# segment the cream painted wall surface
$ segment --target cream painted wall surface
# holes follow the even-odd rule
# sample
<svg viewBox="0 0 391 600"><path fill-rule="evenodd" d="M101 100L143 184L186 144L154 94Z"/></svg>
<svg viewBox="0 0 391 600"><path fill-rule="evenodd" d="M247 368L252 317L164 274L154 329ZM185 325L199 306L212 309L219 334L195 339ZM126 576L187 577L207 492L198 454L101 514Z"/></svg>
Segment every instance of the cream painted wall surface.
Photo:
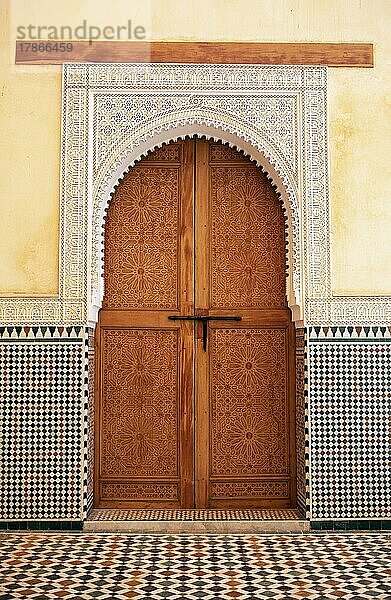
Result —
<svg viewBox="0 0 391 600"><path fill-rule="evenodd" d="M60 72L45 68L41 71L36 69L20 72L13 66L11 50L15 36L11 35L10 12L4 1L1 6L1 39L0 52L1 70L0 125L1 129L0 146L1 166L0 189L0 294L4 296L53 296L57 294L58 284L59 191L59 155L60 151L61 85Z"/></svg>
<svg viewBox="0 0 391 600"><path fill-rule="evenodd" d="M1 147L2 171L0 183L0 296L27 295L31 296L56 295L58 284L58 248L61 99L61 69L56 66L14 66L14 46L17 27L32 24L76 27L86 19L90 25L125 25L129 19L147 29L147 39L160 40L277 41L372 41L375 45L375 69L330 68L329 80L331 193L333 244L333 288L336 295L391 295L391 257L390 238L391 206L391 170L389 158L391 154L391 0L227 0L154 0L150 2L122 0L70 0L66 3L55 0L0 0L2 22L1 59Z"/></svg>

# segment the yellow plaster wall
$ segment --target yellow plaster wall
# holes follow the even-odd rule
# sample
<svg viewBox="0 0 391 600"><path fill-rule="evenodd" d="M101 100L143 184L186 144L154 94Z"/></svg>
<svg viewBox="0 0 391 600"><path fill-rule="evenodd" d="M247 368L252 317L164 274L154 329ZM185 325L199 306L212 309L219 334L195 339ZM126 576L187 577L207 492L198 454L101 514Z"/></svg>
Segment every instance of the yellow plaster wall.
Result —
<svg viewBox="0 0 391 600"><path fill-rule="evenodd" d="M331 68L329 80L331 188L333 244L333 286L335 294L352 295L374 295L391 294L391 253L389 236L391 217L391 76L391 37L389 33L391 22L391 0L197 0L111 0L70 0L66 3L58 0L0 0L2 25L0 54L1 72L0 92L1 160L0 196L0 295L56 295L58 286L59 153L60 146L61 70L55 66L14 66L13 57L16 26L29 24L80 25L84 19L97 26L126 24L128 19L147 28L148 39L162 40L315 41L373 41L375 45L375 69Z"/></svg>

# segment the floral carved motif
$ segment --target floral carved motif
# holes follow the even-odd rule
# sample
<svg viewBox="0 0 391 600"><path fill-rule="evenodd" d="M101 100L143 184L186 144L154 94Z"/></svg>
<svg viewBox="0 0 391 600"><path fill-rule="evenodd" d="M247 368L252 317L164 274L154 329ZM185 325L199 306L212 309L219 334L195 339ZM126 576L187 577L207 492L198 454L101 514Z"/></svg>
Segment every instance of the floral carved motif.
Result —
<svg viewBox="0 0 391 600"><path fill-rule="evenodd" d="M174 168L150 168L143 166L128 173L114 195L106 222L105 231L105 247L108 258L105 263L105 287L104 308L140 309L147 308L175 308L177 304L177 249L179 224L178 219L178 170Z"/></svg>
<svg viewBox="0 0 391 600"><path fill-rule="evenodd" d="M212 331L211 342L211 369L211 447L212 451L211 464L212 475L271 474L278 475L287 474L289 466L289 454L286 442L288 438L288 403L286 385L287 372L285 331L278 329L222 329Z"/></svg>
<svg viewBox="0 0 391 600"><path fill-rule="evenodd" d="M177 475L177 442L178 428L176 372L177 348L177 333L173 331L139 330L104 330L103 341L104 379L102 385L102 429L104 435L102 442L102 467L103 477Z"/></svg>
<svg viewBox="0 0 391 600"><path fill-rule="evenodd" d="M211 167L211 176L210 181L212 210L211 215L212 231L211 286L211 301L214 308L228 308L238 306L253 308L260 307L286 307L286 254L284 230L285 226L281 204L265 175L254 165L239 167Z"/></svg>

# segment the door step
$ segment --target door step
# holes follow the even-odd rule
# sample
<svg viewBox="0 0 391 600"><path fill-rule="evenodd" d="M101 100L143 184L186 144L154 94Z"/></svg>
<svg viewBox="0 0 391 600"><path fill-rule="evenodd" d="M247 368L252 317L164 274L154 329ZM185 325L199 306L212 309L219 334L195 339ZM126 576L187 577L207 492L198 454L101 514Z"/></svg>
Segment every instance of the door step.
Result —
<svg viewBox="0 0 391 600"><path fill-rule="evenodd" d="M292 509L270 510L258 510L254 509L240 510L129 510L93 509L89 515L88 519L84 524L84 532L120 532L143 533L217 533L300 532L309 531L310 527L309 521L303 519L297 510Z"/></svg>

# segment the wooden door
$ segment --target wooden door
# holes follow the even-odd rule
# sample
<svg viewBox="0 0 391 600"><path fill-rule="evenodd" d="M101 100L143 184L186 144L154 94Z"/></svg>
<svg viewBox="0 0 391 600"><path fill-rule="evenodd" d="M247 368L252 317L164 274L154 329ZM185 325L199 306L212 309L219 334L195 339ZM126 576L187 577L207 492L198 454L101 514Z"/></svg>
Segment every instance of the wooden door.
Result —
<svg viewBox="0 0 391 600"><path fill-rule="evenodd" d="M105 230L105 296L97 331L97 380L95 505L100 507L185 508L286 507L295 504L294 415L294 332L286 302L285 287L285 225L281 205L270 183L255 165L223 144L196 139L167 145L144 159L125 176L111 201ZM212 317L236 317L242 321L214 321ZM186 317L190 320L171 320L167 317Z"/></svg>
<svg viewBox="0 0 391 600"><path fill-rule="evenodd" d="M224 145L198 140L196 162L196 310L199 315L239 317L240 322L208 320L208 347L204 353L200 329L197 336L196 357L197 386L196 437L197 465L196 504L200 507L228 508L261 507L286 507L295 505L294 386L294 330L286 299L286 253L285 222L281 204L271 184L259 168L237 152Z"/></svg>
<svg viewBox="0 0 391 600"><path fill-rule="evenodd" d="M128 172L116 191L110 205L105 228L105 290L103 307L100 313L97 335L96 438L95 505L102 507L147 508L160 507L173 508L194 506L194 415L193 364L194 326L191 321L168 321L168 315L191 315L194 311L194 252L193 213L194 145L191 141L169 145L156 151Z"/></svg>

